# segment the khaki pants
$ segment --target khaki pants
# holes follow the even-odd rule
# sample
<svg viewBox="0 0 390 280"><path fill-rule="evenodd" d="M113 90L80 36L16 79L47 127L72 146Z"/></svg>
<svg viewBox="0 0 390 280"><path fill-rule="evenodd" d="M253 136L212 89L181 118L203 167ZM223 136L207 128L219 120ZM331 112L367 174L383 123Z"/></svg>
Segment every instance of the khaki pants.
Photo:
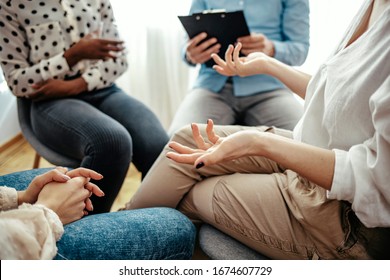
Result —
<svg viewBox="0 0 390 280"><path fill-rule="evenodd" d="M356 234L351 234L349 219L350 207L344 203L326 198L326 191L290 170L286 169L274 162L262 157L247 157L217 165L195 169L192 165L179 164L165 157L165 153L171 149L167 146L155 163L131 201L126 205L127 209L162 206L177 208L191 218L208 223L257 251L273 259L337 259L341 258L354 259L371 259L362 243L356 241ZM216 135L225 136L240 130L253 129L272 132L286 136L291 134L287 131L264 127L215 126ZM191 147L195 146L189 126L175 133L173 140Z"/></svg>

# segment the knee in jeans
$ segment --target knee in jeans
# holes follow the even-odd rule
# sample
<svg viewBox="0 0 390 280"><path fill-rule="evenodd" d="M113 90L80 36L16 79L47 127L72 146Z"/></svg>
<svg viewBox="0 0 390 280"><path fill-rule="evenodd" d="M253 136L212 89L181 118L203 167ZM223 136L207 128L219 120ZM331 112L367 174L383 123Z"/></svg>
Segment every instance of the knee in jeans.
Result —
<svg viewBox="0 0 390 280"><path fill-rule="evenodd" d="M92 143L89 146L90 150L90 154L93 153L100 155L102 155L103 159L106 161L110 159L127 158L131 159L132 153L132 139L126 129L123 128L117 129L111 129L98 134L91 138Z"/></svg>

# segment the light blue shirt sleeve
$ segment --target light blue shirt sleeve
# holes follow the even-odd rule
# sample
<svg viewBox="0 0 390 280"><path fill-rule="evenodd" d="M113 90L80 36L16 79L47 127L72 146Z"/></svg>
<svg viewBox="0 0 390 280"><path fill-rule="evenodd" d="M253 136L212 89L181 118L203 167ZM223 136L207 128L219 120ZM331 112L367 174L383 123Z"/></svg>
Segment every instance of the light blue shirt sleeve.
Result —
<svg viewBox="0 0 390 280"><path fill-rule="evenodd" d="M191 6L189 14L191 15L192 14L198 12L202 12L200 11L206 10L205 1L201 0L193 0ZM186 45L185 43L182 49L182 57L185 62L189 65L192 66L197 66L186 59Z"/></svg>
<svg viewBox="0 0 390 280"><path fill-rule="evenodd" d="M283 17L281 21L282 26L281 31L282 40L273 40L275 51L274 57L280 61L290 65L302 65L306 59L309 49L309 11L309 4L307 0L285 0L284 3L284 8Z"/></svg>

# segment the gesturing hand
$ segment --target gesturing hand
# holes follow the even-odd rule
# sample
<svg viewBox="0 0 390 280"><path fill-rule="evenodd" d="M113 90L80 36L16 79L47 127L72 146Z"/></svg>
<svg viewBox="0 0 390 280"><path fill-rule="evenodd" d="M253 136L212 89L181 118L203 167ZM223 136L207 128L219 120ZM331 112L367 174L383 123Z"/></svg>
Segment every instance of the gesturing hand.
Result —
<svg viewBox="0 0 390 280"><path fill-rule="evenodd" d="M239 55L242 47L242 43L238 43L235 48L230 44L225 54L225 61L216 54L211 55L217 65L212 66L216 71L222 75L228 76L232 76L237 75L242 77L247 76L258 74L267 74L268 62L273 59L261 52L255 52L250 54L246 57L240 57Z"/></svg>
<svg viewBox="0 0 390 280"><path fill-rule="evenodd" d="M175 152L168 152L166 156L175 161L181 163L192 164L197 168L231 160L245 156L253 155L254 152L251 148L261 134L254 130L241 131L225 137L220 137L215 134L212 120L208 120L206 131L208 141L206 142L200 133L198 125L192 123L192 131L194 140L198 148L194 149L180 144L176 142L170 142L169 145Z"/></svg>

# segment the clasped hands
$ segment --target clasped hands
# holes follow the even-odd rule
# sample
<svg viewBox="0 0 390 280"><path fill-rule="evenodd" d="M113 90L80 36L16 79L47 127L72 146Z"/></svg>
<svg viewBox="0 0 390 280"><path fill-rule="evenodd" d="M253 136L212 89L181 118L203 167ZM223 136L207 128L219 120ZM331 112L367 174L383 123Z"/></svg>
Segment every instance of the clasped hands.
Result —
<svg viewBox="0 0 390 280"><path fill-rule="evenodd" d="M93 206L90 198L92 194L100 197L104 196L103 191L96 185L89 181L90 179L99 180L103 178L101 174L86 168L79 168L68 171L68 169L63 167L58 167L34 178L26 190L18 192L18 204L26 203L43 205L52 210L58 215L64 225L79 219L88 214L88 211L93 211Z"/></svg>

